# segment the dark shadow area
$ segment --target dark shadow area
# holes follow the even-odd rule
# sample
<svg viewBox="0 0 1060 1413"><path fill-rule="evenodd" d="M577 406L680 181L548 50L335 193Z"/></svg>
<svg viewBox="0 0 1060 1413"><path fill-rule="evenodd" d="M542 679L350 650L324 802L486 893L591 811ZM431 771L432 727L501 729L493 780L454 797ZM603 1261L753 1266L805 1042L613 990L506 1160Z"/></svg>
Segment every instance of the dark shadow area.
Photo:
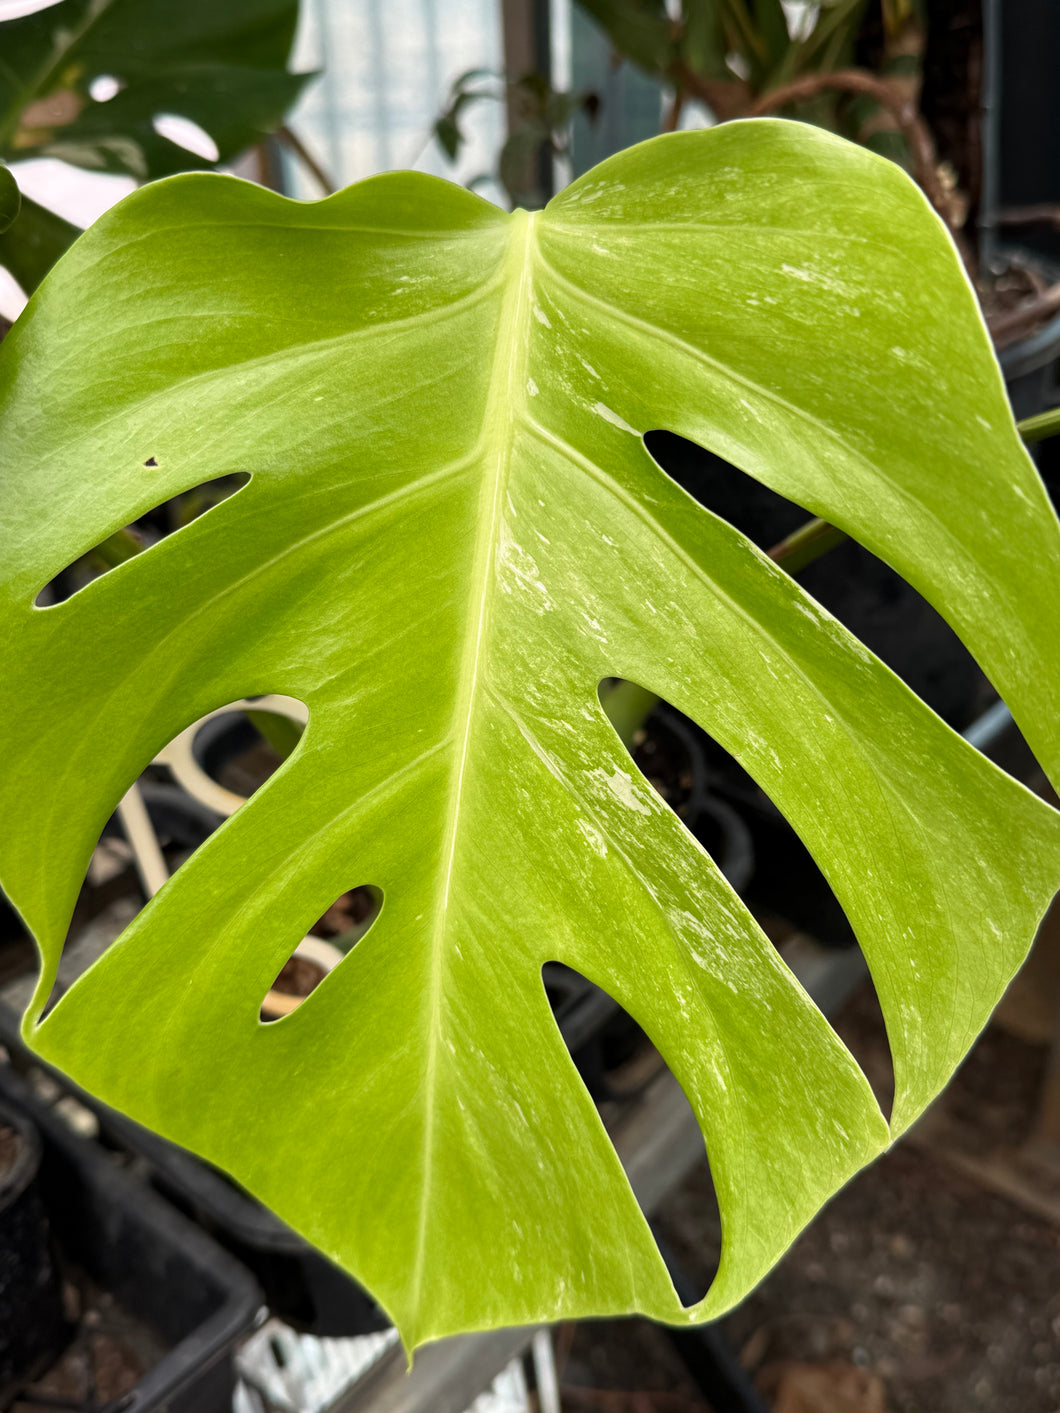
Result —
<svg viewBox="0 0 1060 1413"><path fill-rule="evenodd" d="M847 540L796 574L799 583L895 672L950 725L959 731L972 722L994 696L982 671L944 619L911 586L873 554L855 542ZM775 493L722 458L672 433L656 430L645 434L645 445L663 470L695 499L767 551L813 517L811 513Z"/></svg>
<svg viewBox="0 0 1060 1413"><path fill-rule="evenodd" d="M204 481L177 496L162 502L70 563L42 588L35 601L35 606L41 608L54 606L74 596L96 579L186 527L199 517L243 488L251 478L248 472L238 472ZM144 461L145 468L159 465L153 456Z"/></svg>

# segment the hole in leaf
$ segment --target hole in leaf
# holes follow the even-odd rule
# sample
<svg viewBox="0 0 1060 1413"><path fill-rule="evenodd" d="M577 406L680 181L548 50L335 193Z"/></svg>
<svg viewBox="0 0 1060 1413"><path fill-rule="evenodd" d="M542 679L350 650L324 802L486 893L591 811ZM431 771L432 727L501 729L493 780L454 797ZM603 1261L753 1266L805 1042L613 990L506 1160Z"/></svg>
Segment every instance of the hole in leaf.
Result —
<svg viewBox="0 0 1060 1413"><path fill-rule="evenodd" d="M60 960L58 973L42 1015L46 1016L65 992L116 940L166 878L171 877L223 821L223 817L192 797L170 780L167 772L152 764L138 779L136 797L127 796L105 825L93 852L74 908ZM34 952L15 975L9 975L0 987L0 998L11 1010L22 1013L32 994L37 976L37 959Z"/></svg>
<svg viewBox="0 0 1060 1413"><path fill-rule="evenodd" d="M895 1086L894 1068L884 1019L876 991L870 978L866 978L852 989L846 999L834 1009L830 1019L837 1034L853 1055L868 1080L883 1115L889 1120L893 1106Z"/></svg>
<svg viewBox="0 0 1060 1413"><path fill-rule="evenodd" d="M721 457L669 431L653 430L644 434L644 443L651 456L665 473L698 502L729 523L763 549L768 550L810 518L810 514Z"/></svg>
<svg viewBox="0 0 1060 1413"><path fill-rule="evenodd" d="M237 710L212 716L198 729L192 745L194 759L207 776L225 789L247 799L279 768L288 753L279 751L270 739L274 729L273 724L286 720L273 712Z"/></svg>
<svg viewBox="0 0 1060 1413"><path fill-rule="evenodd" d="M776 938L794 929L807 932L827 946L839 948L856 946L854 934L833 891L807 848L775 804L731 754L695 722L635 684L620 683L627 702L635 702L643 717L632 733L631 758L646 780L678 815L751 908L769 936ZM616 679L608 679L599 689L605 712L613 709ZM624 724L628 727L634 719L627 714Z"/></svg>
<svg viewBox="0 0 1060 1413"><path fill-rule="evenodd" d="M213 721L236 722L247 733L235 740L235 748L247 738L266 756L256 774L221 741L212 742L212 760L223 771L238 768L249 791L257 788L283 761L251 724L251 718L263 721L281 747L295 748L309 714L298 699L274 695L237 701L198 720L156 753L106 824L94 850L72 914L56 980L44 1014L122 932L144 905L244 800L244 796L216 784L195 759L196 739ZM343 895L310 930L322 941L330 939L342 954L351 948L379 910L375 891L357 889ZM0 941L0 999L21 1014L32 995L37 974L36 949L26 948L13 959L4 955Z"/></svg>
<svg viewBox="0 0 1060 1413"><path fill-rule="evenodd" d="M210 163L219 161L220 154L216 142L198 123L181 115L169 113L162 113L155 116L152 121L152 127L157 134L177 146Z"/></svg>
<svg viewBox="0 0 1060 1413"><path fill-rule="evenodd" d="M324 912L305 937L300 940L274 980L262 1002L259 1018L264 1023L272 1023L292 1013L326 978L369 930L381 911L383 896L380 889L369 885L361 885L343 893Z"/></svg>
<svg viewBox="0 0 1060 1413"><path fill-rule="evenodd" d="M735 889L741 890L754 867L750 835L738 812L712 789L711 770L705 748L711 739L687 718L637 684L607 678L598 687L601 703L629 748L632 760L647 782L691 831Z"/></svg>
<svg viewBox="0 0 1060 1413"><path fill-rule="evenodd" d="M705 1250L694 1275L699 1291L686 1298L686 1305L702 1298L714 1277L720 1257L721 1235L720 1218L701 1131L679 1080L667 1086L663 1079L669 1069L665 1059L635 1019L608 993L570 966L553 961L542 967L542 981L561 1035L581 1079L596 1104L639 1205L649 1220L671 1184L666 1175L678 1169L694 1171L698 1203L697 1221L703 1230L718 1234L714 1250ZM650 1143L623 1152L622 1125L632 1119L638 1103L651 1103L654 1119Z"/></svg>
<svg viewBox="0 0 1060 1413"><path fill-rule="evenodd" d="M100 74L91 81L88 88L89 94L93 101L100 103L106 103L115 97L125 86L124 81L112 74Z"/></svg>
<svg viewBox="0 0 1060 1413"><path fill-rule="evenodd" d="M343 893L326 910L310 930L312 935L322 939L330 939L344 955L363 937L380 912L382 904L382 892L373 886L362 885Z"/></svg>
<svg viewBox="0 0 1060 1413"><path fill-rule="evenodd" d="M978 716L994 696L983 673L949 625L913 587L874 554L853 540L847 539L795 573L799 583L929 704L948 724L960 731ZM781 496L723 458L667 431L650 431L644 436L645 446L663 471L700 503L768 552L812 517L812 513Z"/></svg>
<svg viewBox="0 0 1060 1413"><path fill-rule="evenodd" d="M249 472L237 472L205 481L155 506L124 527L115 531L70 563L45 585L35 599L35 607L45 608L59 604L86 588L91 582L180 530L242 489L251 479ZM153 455L143 462L144 467L157 467L157 459Z"/></svg>
<svg viewBox="0 0 1060 1413"><path fill-rule="evenodd" d="M232 814L275 773L296 748L309 718L307 708L298 699L277 695L242 699L212 711L181 733L158 754L156 761L168 769L176 783L202 804L226 817Z"/></svg>

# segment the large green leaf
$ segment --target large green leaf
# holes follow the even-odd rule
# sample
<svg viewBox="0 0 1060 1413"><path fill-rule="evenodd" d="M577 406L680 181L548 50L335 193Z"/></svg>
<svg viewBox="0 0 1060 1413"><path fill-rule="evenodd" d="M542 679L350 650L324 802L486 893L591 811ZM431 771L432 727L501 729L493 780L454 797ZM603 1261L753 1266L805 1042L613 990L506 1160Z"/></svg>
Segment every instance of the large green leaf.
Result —
<svg viewBox="0 0 1060 1413"><path fill-rule="evenodd" d="M154 118L175 114L199 124L215 142L224 163L280 124L308 77L286 72L298 11L297 0L65 0L59 5L4 25L0 31L0 152L9 156L51 155L88 168L129 173L141 180L212 163L189 152L155 130ZM93 81L103 76L118 82L122 90L105 101L92 99Z"/></svg>
<svg viewBox="0 0 1060 1413"><path fill-rule="evenodd" d="M906 176L885 161L807 126L761 121L660 138L611 159L535 214L506 215L461 189L415 173L382 175L317 204L298 204L223 177L185 176L137 192L104 218L59 262L0 351L5 547L0 595L2 884L39 937L46 964L24 1032L36 1050L114 1105L223 1165L377 1293L411 1344L465 1328L635 1309L672 1322L717 1314L747 1293L826 1197L891 1139L862 1074L703 851L636 772L597 702L597 682L617 674L663 695L714 735L772 795L822 864L867 954L892 1042L897 1085L892 1132L901 1132L946 1081L1021 960L1060 878L1060 817L968 747L742 535L691 501L652 461L639 434L660 425L696 440L860 539L909 578L956 626L998 686L1043 762L1058 780L1059 527L1017 435L973 295L943 228ZM154 751L210 708L266 691L302 698L310 726L285 766L201 848L38 1028L80 879L102 823ZM689 1096L705 1135L725 1225L722 1264L707 1299L685 1312L551 1017L539 971L547 959L565 961L610 991L656 1041ZM206 478L250 470L245 489L57 607L34 609L36 593L65 564L154 504ZM339 893L361 883L383 889L382 915L344 963L287 1020L259 1025L259 1001L302 932Z"/></svg>

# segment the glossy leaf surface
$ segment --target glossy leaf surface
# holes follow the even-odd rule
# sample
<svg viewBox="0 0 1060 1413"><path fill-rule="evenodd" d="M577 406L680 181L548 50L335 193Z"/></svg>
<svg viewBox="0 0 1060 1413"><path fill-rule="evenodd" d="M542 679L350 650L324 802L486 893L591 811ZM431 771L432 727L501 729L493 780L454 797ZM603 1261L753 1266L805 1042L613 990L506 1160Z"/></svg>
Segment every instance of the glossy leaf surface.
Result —
<svg viewBox="0 0 1060 1413"><path fill-rule="evenodd" d="M699 442L858 538L907 576L958 629L1006 698L1044 765L1060 780L1058 524L1016 433L975 300L942 226L896 167L814 129L764 120L657 139L607 161L534 216L504 214L463 190L417 174L385 174L316 204L297 204L223 177L182 177L139 192L101 220L50 275L0 351L5 543L0 609L1 816L0 878L40 939L47 962L25 1033L37 1050L105 1099L219 1163L354 1273L385 1303L410 1345L461 1329L635 1309L674 1322L718 1313L746 1294L825 1199L891 1137L861 1073L703 851L637 773L597 703L597 683L614 674L654 690L709 730L773 796L823 866L867 953L893 1044L899 1132L939 1090L989 1014L1060 880L1059 817L958 738L748 540L690 500L650 459L640 434L662 426ZM122 938L35 1029L93 841L121 795L156 750L208 709L268 691L304 700L310 723L291 759L180 870ZM549 1012L539 969L563 960L616 996L659 1046L700 1117L726 1234L718 1278L703 1303L685 1312ZM61 567L167 495L236 470L251 482L189 526L53 608L34 610L36 593ZM259 1002L301 933L338 893L363 883L383 890L382 914L343 964L286 1020L260 1026Z"/></svg>

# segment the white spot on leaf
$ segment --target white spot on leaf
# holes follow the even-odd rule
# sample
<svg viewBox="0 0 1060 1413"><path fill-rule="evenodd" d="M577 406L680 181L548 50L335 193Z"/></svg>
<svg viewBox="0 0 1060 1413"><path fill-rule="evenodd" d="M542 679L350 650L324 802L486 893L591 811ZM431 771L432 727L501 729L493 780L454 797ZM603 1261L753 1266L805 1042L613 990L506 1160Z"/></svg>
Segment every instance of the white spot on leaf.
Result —
<svg viewBox="0 0 1060 1413"><path fill-rule="evenodd" d="M599 767L588 772L589 776L605 788L618 803L629 809L649 816L653 811L635 792L633 781L629 774L617 768L610 776L603 767Z"/></svg>
<svg viewBox="0 0 1060 1413"><path fill-rule="evenodd" d="M639 437L640 433L616 413L599 401L592 405L591 410L599 416L621 430Z"/></svg>
<svg viewBox="0 0 1060 1413"><path fill-rule="evenodd" d="M606 857L608 852L606 843L597 829L585 821L577 821L578 827L595 853L601 857Z"/></svg>

